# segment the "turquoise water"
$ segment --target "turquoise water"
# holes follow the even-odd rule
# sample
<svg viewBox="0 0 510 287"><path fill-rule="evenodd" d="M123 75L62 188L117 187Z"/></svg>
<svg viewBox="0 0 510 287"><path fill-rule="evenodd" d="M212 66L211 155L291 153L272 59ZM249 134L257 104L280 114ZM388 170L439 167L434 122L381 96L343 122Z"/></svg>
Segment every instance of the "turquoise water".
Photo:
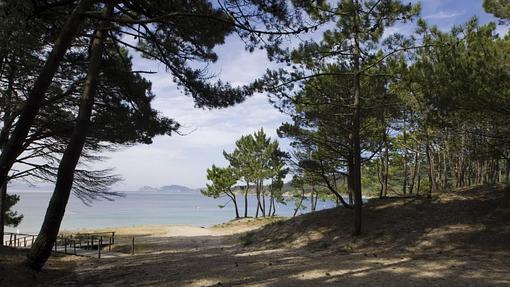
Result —
<svg viewBox="0 0 510 287"><path fill-rule="evenodd" d="M153 224L186 224L200 226L208 226L229 221L235 217L233 204L229 203L223 208L217 207L228 202L227 198L214 199L206 197L197 192L192 193L138 192L127 192L125 198L118 198L114 201L98 201L89 206L84 205L77 197L71 197L60 229L73 230L84 228L95 228L129 226ZM17 228L5 228L10 231L25 233L38 233L51 195L51 192L13 192L20 195L20 201L15 205L14 209L25 216L22 222ZM285 216L292 216L294 209L294 203L290 201L287 205L278 204L276 215ZM249 200L249 216L253 216L255 211L255 199L252 195ZM318 209L330 208L336 205L332 202L318 202ZM244 214L244 201L239 196L240 214Z"/></svg>

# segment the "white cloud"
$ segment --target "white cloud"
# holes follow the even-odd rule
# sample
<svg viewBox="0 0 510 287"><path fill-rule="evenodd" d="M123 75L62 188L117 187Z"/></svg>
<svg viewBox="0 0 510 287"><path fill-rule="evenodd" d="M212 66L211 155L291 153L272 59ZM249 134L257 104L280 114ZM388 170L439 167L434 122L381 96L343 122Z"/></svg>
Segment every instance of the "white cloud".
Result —
<svg viewBox="0 0 510 287"><path fill-rule="evenodd" d="M443 10L436 13L427 15L423 17L424 19L429 20L441 20L445 19L452 20L457 17L464 14L466 12L462 11L445 11Z"/></svg>
<svg viewBox="0 0 510 287"><path fill-rule="evenodd" d="M252 133L263 127L270 136L276 137L276 128L287 119L269 104L265 95L258 94L231 108L211 110L194 108L193 98L183 95L172 81L171 74L165 72L163 67L136 55L133 60L136 69L144 69L159 72L145 75L153 84L153 92L156 96L153 105L161 114L174 119L183 125L182 132L189 134L185 136L157 137L152 145L139 145L108 154L109 159L97 165L97 167L115 167L115 171L124 177L124 182L115 188L119 189L132 190L144 185L160 186L168 184L181 184L193 187L203 187L206 181L205 170L213 164L226 165L222 153L223 149L231 151L234 147L235 140L244 134ZM243 51L242 44L230 38L228 43L218 49L219 61L208 68L218 78L236 85L248 84L263 74L271 64L266 58L265 51L256 51L251 54Z"/></svg>

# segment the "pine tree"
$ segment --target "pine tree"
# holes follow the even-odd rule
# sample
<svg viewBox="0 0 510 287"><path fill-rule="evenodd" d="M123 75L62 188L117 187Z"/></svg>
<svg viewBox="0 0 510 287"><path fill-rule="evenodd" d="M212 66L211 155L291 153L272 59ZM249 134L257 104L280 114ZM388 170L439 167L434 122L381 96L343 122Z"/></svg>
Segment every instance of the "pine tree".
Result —
<svg viewBox="0 0 510 287"><path fill-rule="evenodd" d="M349 142L341 142L351 150L348 160L349 187L351 186L354 199L354 234L361 234L362 205L361 170L363 153L361 142L361 129L365 123L362 115L364 109L363 104L366 97L363 87L363 82L372 80L381 76L379 67L393 55L411 48L411 42L405 39L400 35L394 35L386 41L389 45L381 50L381 42L385 29L399 22L406 22L412 20L419 10L419 5L404 4L400 1L369 1L346 0L333 3L322 2L315 4L309 4L308 15L313 18L326 20L334 26L326 28L321 41L306 41L293 51L282 51L280 60L288 62L291 67L290 71L285 69L268 73L265 85L269 87L269 91L284 99L289 97L288 93L294 91L299 87L298 83L312 78L327 77L346 83L338 92L350 91L352 97L344 104L350 107L351 118L344 126L349 134ZM336 71L328 71L328 67L333 62L340 68Z"/></svg>
<svg viewBox="0 0 510 287"><path fill-rule="evenodd" d="M207 170L207 178L212 184L207 184L207 188L201 191L203 195L210 197L217 198L224 194L229 197L234 205L235 215L235 219L240 218L240 215L235 192L233 191L233 187L239 179L237 173L234 168L230 166L223 168L217 167L214 165Z"/></svg>

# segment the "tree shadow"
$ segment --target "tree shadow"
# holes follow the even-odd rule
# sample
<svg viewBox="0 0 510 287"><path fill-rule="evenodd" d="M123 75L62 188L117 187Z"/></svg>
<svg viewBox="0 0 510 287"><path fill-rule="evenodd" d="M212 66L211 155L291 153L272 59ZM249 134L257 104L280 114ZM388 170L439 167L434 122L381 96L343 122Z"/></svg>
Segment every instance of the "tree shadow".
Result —
<svg viewBox="0 0 510 287"><path fill-rule="evenodd" d="M50 282L73 274L73 270L77 263L67 260L64 255L56 254L49 259L44 270L42 271L34 271L24 264L28 251L28 249L18 249L10 247L4 247L0 246L0 286L14 286L18 287L29 286L36 286L40 282Z"/></svg>

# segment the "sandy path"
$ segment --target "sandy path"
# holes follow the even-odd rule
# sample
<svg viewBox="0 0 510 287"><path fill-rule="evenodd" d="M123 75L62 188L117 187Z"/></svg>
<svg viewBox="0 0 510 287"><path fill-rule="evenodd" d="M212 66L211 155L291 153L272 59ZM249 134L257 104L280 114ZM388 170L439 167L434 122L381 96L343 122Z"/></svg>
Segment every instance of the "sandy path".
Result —
<svg viewBox="0 0 510 287"><path fill-rule="evenodd" d="M386 254L382 252L378 254L346 253L331 249L315 252L301 248L269 249L244 248L239 239L240 232L257 227L242 225L236 227L228 226L217 228L203 228L188 226L164 226L119 229L120 234L136 234L145 236L138 239L140 244L146 247L140 254L121 258L96 260L91 259L80 262L73 273L53 282L48 282L46 286L216 286L424 286L510 286L510 259L505 253L488 255L472 250L468 253L414 254L409 253L395 254ZM151 230L155 234L148 236Z"/></svg>

